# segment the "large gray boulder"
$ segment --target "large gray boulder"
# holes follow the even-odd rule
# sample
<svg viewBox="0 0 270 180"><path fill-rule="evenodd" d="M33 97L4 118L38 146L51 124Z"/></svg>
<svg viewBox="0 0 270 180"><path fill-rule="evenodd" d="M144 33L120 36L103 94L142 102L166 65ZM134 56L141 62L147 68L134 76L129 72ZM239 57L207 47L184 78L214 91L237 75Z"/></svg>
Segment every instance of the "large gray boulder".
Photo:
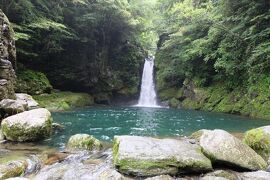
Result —
<svg viewBox="0 0 270 180"><path fill-rule="evenodd" d="M25 111L29 109L28 108L27 102L20 100L6 99L2 99L4 100L0 101L0 108L2 112L3 115L6 116L14 115Z"/></svg>
<svg viewBox="0 0 270 180"><path fill-rule="evenodd" d="M21 93L16 93L16 99L21 101L25 101L27 104L27 106L29 110L36 109L39 107L39 104L34 100L32 96L27 94Z"/></svg>
<svg viewBox="0 0 270 180"><path fill-rule="evenodd" d="M34 141L42 139L50 135L50 134L52 130L52 121L51 114L47 109L41 108L40 109L36 109L28 111L23 112L16 115L11 116L3 120L1 124L2 131L6 139L12 141L17 141L21 142L28 141Z"/></svg>
<svg viewBox="0 0 270 180"><path fill-rule="evenodd" d="M270 164L270 126L265 126L250 130L246 132L244 138L244 142L259 154Z"/></svg>
<svg viewBox="0 0 270 180"><path fill-rule="evenodd" d="M252 170L257 170L266 169L267 165L263 158L255 152L255 151L235 137L227 132L223 130L200 130L192 135L192 137L198 139L203 151L205 155L211 159L213 163L221 163L232 166L245 169Z"/></svg>
<svg viewBox="0 0 270 180"><path fill-rule="evenodd" d="M137 176L155 176L164 174L175 175L178 173L191 172L203 172L211 170L212 166L210 160L203 155L199 146L188 142L184 140L166 139L157 139L149 137L127 136L116 136L114 140L113 151L113 156L114 164L120 172L127 174L131 174Z"/></svg>

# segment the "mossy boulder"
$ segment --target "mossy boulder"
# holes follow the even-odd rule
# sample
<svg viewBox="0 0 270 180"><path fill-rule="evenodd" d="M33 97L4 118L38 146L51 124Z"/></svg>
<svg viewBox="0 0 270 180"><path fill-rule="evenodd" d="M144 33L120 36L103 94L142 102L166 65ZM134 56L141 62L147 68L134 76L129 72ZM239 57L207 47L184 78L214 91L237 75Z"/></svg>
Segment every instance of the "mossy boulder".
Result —
<svg viewBox="0 0 270 180"><path fill-rule="evenodd" d="M97 139L92 136L91 136L87 134L77 134L72 136L71 136L67 144L67 148L73 150L91 150L89 151L96 150L101 150L102 148L102 143Z"/></svg>
<svg viewBox="0 0 270 180"><path fill-rule="evenodd" d="M192 135L193 138L198 139L200 145L204 154L211 159L213 163L220 163L226 165L232 166L233 167L246 169L251 170L261 170L266 169L267 165L263 158L259 155L252 149L234 136L223 130L200 130Z"/></svg>
<svg viewBox="0 0 270 180"><path fill-rule="evenodd" d="M3 180L8 178L15 177L22 175L26 170L27 166L27 163L24 161L13 161L11 162L7 163L9 164L0 165L0 180Z"/></svg>
<svg viewBox="0 0 270 180"><path fill-rule="evenodd" d="M94 100L92 96L86 93L82 93L64 92L54 92L56 93L48 94L44 94L36 96L33 96L35 100L39 103L40 106L45 108L51 111L60 111L67 110L78 107L82 107L92 105L94 104Z"/></svg>
<svg viewBox="0 0 270 180"><path fill-rule="evenodd" d="M21 93L26 93L32 95L36 95L46 93L50 93L53 88L52 87L48 79L45 74L41 72L37 72L32 70L26 69L22 69L18 71L17 72L17 82L15 87L15 91Z"/></svg>
<svg viewBox="0 0 270 180"><path fill-rule="evenodd" d="M114 138L113 151L113 161L116 168L121 172L127 174L131 174L137 176L155 176L164 174L175 175L179 173L196 172L203 172L211 170L212 166L210 160L203 155L199 146L188 142L184 140L166 139L157 139L148 137L126 136L117 136Z"/></svg>
<svg viewBox="0 0 270 180"><path fill-rule="evenodd" d="M244 142L264 158L270 165L270 126L265 126L263 127L262 127L250 130L246 132L244 138Z"/></svg>
<svg viewBox="0 0 270 180"><path fill-rule="evenodd" d="M51 114L48 110L43 108L38 108L40 109L36 109L28 111L23 112L9 117L4 119L1 124L1 128L4 135L7 140L14 141L22 142L29 141L36 141L47 137L51 134L52 128L52 121Z"/></svg>

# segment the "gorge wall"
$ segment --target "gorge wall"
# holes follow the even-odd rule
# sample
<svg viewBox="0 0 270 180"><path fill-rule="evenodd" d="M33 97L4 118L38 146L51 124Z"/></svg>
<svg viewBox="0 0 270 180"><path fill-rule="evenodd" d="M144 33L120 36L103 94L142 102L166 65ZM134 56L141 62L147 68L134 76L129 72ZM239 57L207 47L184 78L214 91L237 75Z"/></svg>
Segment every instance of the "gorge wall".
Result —
<svg viewBox="0 0 270 180"><path fill-rule="evenodd" d="M16 53L14 37L14 32L6 15L0 9L0 100L8 98L13 99L15 98L14 86L16 77L15 73L14 68L16 65Z"/></svg>

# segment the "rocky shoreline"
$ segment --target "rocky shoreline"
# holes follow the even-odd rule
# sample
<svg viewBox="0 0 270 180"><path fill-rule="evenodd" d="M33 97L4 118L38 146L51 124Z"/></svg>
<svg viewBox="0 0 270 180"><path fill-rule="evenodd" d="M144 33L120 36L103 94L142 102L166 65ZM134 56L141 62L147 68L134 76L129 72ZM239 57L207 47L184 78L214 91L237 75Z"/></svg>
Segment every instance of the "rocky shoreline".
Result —
<svg viewBox="0 0 270 180"><path fill-rule="evenodd" d="M270 130L269 126L259 128L255 129L246 132L243 140L238 139L226 131L218 129L214 130L202 130L195 132L190 137L183 137L179 139L161 139L149 137L131 136L115 136L113 144L113 147L108 147L102 142L90 135L86 134L78 134L71 136L66 145L66 149L60 153L58 150L47 149L43 147L39 147L33 142L32 147L24 143L25 147L19 150L25 149L29 150L26 154L11 158L14 151L8 149L23 139L8 139L4 130L4 137L6 140L0 143L0 175L0 179L5 179L14 177L18 177L28 179L99 179L103 180L110 179L120 180L125 179L152 179L156 180L179 179L201 179L205 180L209 179L234 180L232 179L255 180L267 180L270 176L269 168L270 162L270 147L267 141L262 141L262 139L269 140ZM9 117L21 116L34 110L30 110ZM17 133L19 137L25 137L25 132L21 131ZM33 111L47 111L41 108ZM27 141L37 141L35 139L28 139ZM43 113L39 113L40 118ZM48 117L43 116L45 120Z"/></svg>

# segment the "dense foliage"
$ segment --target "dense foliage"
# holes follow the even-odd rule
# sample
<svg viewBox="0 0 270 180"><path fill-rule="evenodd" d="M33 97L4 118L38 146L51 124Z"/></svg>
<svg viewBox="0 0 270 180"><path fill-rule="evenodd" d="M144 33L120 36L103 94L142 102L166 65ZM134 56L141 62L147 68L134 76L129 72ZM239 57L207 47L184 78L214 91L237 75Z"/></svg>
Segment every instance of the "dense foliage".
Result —
<svg viewBox="0 0 270 180"><path fill-rule="evenodd" d="M163 17L161 23L164 26L159 26L160 39L159 48L157 55L158 79L158 86L160 90L169 87L181 87L186 78L193 79L198 86L207 86L217 82L223 82L229 90L240 86L247 87L262 79L269 77L270 67L270 45L269 41L270 35L270 1L266 0L201 0L160 0L160 8Z"/></svg>
<svg viewBox="0 0 270 180"><path fill-rule="evenodd" d="M16 43L19 63L28 68L46 73L51 82L54 87L66 90L83 91L95 93L104 92L112 93L126 89L127 93L134 93L139 85L140 79L140 70L146 53L144 49L149 46L149 50L154 49L153 41L157 38L156 34L149 29L152 27L152 20L148 17L154 17L154 12L151 8L154 1L150 0L144 2L133 0L130 1L124 0L21 0L4 0L0 2L0 7L5 12L14 26L16 33Z"/></svg>

